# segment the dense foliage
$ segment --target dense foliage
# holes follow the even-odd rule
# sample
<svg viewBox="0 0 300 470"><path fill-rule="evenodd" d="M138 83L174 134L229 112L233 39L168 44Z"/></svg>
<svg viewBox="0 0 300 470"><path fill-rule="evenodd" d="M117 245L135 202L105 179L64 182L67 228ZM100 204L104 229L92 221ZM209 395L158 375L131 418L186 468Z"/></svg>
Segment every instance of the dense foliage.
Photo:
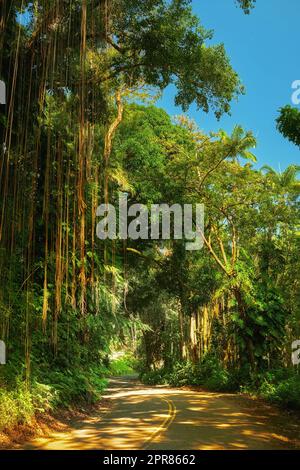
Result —
<svg viewBox="0 0 300 470"><path fill-rule="evenodd" d="M288 105L282 108L281 108L279 117L277 119L277 125L278 129L283 135L286 138L295 144L295 145L300 146L300 113L299 109L291 107L292 106Z"/></svg>

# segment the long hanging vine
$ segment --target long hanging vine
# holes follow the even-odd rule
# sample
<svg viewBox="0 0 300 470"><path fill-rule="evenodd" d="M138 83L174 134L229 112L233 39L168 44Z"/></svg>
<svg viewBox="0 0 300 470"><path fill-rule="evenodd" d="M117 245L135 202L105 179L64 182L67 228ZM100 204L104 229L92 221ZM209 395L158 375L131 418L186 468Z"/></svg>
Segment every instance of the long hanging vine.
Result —
<svg viewBox="0 0 300 470"><path fill-rule="evenodd" d="M99 282L102 276L95 245L96 209L100 199L108 196L108 173L102 166L102 161L108 163L113 135L121 119L121 99L117 94L118 118L109 129L102 143L101 132L97 131L97 142L95 135L95 126L101 127L101 122L106 120L105 96L95 94L94 87L86 80L91 58L99 45L99 37L96 31L102 28L104 41L109 27L109 2L81 1L34 1L26 12L27 3L21 2L19 10L27 22L25 29L21 20L13 19L16 12L10 0L4 0L1 9L1 32L5 29L8 20L16 25L16 39L13 52L8 59L1 56L0 74L4 67L9 67L9 80L7 84L9 98L0 171L1 187L0 239L5 252L10 251L12 259L19 257L20 293L26 290L25 329L23 333L28 380L30 373L31 342L30 337L35 317L33 306L42 293L41 322L44 334L48 339L55 354L59 353L59 318L65 312L74 311L71 316L67 313L69 330L73 316L78 316L80 333L83 342L89 340L85 323L88 309L94 313L99 312ZM9 319L4 327L5 336L9 335ZM0 264L7 263L7 259L1 255ZM87 306L87 296L94 302ZM100 156L102 150L105 154L104 161ZM3 271L2 281L7 277ZM106 44L102 50L107 53ZM15 271L10 278L16 278ZM99 14L96 21L95 10ZM1 33L1 42L5 39ZM106 84L106 93L110 92Z"/></svg>

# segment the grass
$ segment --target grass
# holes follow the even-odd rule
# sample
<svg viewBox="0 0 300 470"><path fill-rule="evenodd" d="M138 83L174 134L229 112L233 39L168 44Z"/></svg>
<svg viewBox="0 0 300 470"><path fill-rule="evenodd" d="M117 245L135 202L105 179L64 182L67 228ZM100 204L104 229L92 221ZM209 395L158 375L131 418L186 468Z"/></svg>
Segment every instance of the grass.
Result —
<svg viewBox="0 0 300 470"><path fill-rule="evenodd" d="M120 357L111 361L109 365L109 372L111 376L116 376L131 375L135 373L136 363L136 361L134 357L131 353L126 353Z"/></svg>

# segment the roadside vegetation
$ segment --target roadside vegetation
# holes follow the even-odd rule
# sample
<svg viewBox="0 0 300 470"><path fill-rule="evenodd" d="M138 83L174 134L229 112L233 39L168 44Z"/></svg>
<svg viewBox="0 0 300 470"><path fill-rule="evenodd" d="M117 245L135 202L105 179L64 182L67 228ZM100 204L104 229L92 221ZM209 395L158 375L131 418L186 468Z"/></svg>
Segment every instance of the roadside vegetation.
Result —
<svg viewBox="0 0 300 470"><path fill-rule="evenodd" d="M100 402L102 394L106 387L111 376L131 375L135 374L136 361L131 353L122 353L121 357L110 360L106 358L102 361L102 365L96 365L88 369L68 369L63 371L59 368L50 372L37 376L32 380L30 390L19 376L16 380L12 375L10 380L6 376L6 387L0 388L0 432L4 430L12 428L19 424L30 424L31 420L38 414L45 413L50 413L59 409L78 408L85 405L93 405Z"/></svg>
<svg viewBox="0 0 300 470"><path fill-rule="evenodd" d="M199 386L209 391L237 393L243 393L262 398L281 407L288 409L300 410L300 376L291 368L284 368L265 371L261 371L260 373L252 374L247 371L225 369L221 364L217 362L217 358L212 356L206 356L200 364L195 364L187 362L175 364L172 370L160 369L141 373L140 376L142 382L149 385L168 385L176 387L189 386Z"/></svg>

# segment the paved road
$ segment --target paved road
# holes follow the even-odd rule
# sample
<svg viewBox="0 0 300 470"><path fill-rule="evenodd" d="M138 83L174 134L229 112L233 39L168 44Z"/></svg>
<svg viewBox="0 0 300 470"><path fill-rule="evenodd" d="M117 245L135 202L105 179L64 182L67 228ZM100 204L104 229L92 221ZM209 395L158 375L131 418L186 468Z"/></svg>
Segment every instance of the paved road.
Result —
<svg viewBox="0 0 300 470"><path fill-rule="evenodd" d="M38 439L28 444L27 449L86 449L133 450L137 449L162 450L180 450L271 449L292 449L296 443L291 440L300 435L298 423L275 409L264 404L234 395L158 387L145 387L132 378L118 378L111 381L106 396L111 404L106 413L100 412L84 420L73 422L68 432L58 432L51 435L49 439Z"/></svg>

